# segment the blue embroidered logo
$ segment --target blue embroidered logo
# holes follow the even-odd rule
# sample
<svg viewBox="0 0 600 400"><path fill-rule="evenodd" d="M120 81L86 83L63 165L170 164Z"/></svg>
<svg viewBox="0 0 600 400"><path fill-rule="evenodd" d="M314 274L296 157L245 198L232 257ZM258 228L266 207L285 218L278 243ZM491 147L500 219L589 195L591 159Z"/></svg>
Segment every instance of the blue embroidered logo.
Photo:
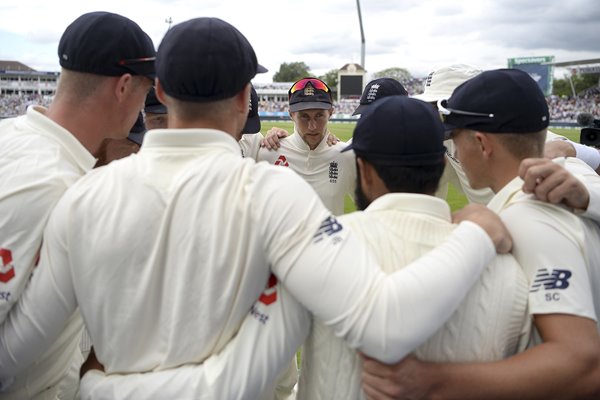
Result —
<svg viewBox="0 0 600 400"><path fill-rule="evenodd" d="M313 237L314 241L312 242L316 243L320 242L324 237L324 235L331 236L336 233L342 231L343 227L337 220L334 216L330 216L324 220Z"/></svg>
<svg viewBox="0 0 600 400"><path fill-rule="evenodd" d="M547 268L543 268L539 270L531 287L530 292L537 292L543 286L543 290L552 290L557 289L561 290L569 287L569 280L572 275L571 271L567 270L555 269L550 273Z"/></svg>

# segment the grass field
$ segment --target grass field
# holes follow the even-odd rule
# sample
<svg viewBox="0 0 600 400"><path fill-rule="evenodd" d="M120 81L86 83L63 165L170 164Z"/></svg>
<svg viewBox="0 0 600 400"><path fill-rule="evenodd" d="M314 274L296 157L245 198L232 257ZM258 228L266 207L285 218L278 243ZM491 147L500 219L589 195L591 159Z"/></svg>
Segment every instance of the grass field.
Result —
<svg viewBox="0 0 600 400"><path fill-rule="evenodd" d="M330 131L343 141L347 141L351 136L356 123L340 123L330 122L329 127ZM466 197L452 185L450 184L447 199L453 211L462 208L467 202ZM263 121L261 123L262 127L261 131L264 135L271 127L275 126L286 129L289 133L293 130L293 126L292 122L286 122L276 121L278 122ZM575 142L579 142L580 129L569 129L551 128L551 131L555 133L566 137ZM348 195L345 201L345 212L353 212L356 208L351 198Z"/></svg>

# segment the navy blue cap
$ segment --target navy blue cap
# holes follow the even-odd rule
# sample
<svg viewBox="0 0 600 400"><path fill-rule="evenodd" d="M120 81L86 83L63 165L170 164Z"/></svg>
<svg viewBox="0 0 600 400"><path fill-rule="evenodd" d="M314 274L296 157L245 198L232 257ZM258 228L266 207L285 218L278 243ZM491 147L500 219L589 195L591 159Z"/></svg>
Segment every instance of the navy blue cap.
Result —
<svg viewBox="0 0 600 400"><path fill-rule="evenodd" d="M543 93L536 82L524 71L516 69L500 69L483 72L460 85L453 92L449 100L437 103L444 118L444 123L447 131L459 128L468 129L490 133L531 133L540 131L548 127L550 118L548 106Z"/></svg>
<svg viewBox="0 0 600 400"><path fill-rule="evenodd" d="M353 113L352 115L362 114L370 104L377 100L388 96L397 95L408 96L408 93L401 83L395 79L383 77L385 78L380 78L370 81L366 86L360 98L360 104Z"/></svg>
<svg viewBox="0 0 600 400"><path fill-rule="evenodd" d="M168 114L167 109L165 105L160 102L156 96L156 92L153 86L148 93L145 101L144 110L146 113L161 114Z"/></svg>
<svg viewBox="0 0 600 400"><path fill-rule="evenodd" d="M353 149L356 155L380 164L406 166L430 165L443 162L445 148L443 144L444 136L444 127L435 109L425 102L405 96L397 95L385 97L369 106L358 121L353 134L352 143L342 151Z"/></svg>
<svg viewBox="0 0 600 400"><path fill-rule="evenodd" d="M156 54L152 40L136 23L129 19L117 14L105 12L92 12L83 15L78 18L67 27L60 40L58 48L59 61L62 68L70 70L107 76L118 76L128 73L136 75L143 75L153 79L155 75L155 67L154 63Z"/></svg>
<svg viewBox="0 0 600 400"><path fill-rule="evenodd" d="M288 91L289 107L289 111L294 112L311 109L324 109L328 110L332 108L333 104L332 93L327 84L318 78L308 77L299 80L292 85Z"/></svg>
<svg viewBox="0 0 600 400"><path fill-rule="evenodd" d="M144 122L143 114L140 112L133 126L130 130L128 137L128 139L136 143L141 146L142 144L146 129Z"/></svg>
<svg viewBox="0 0 600 400"><path fill-rule="evenodd" d="M258 72L266 72L265 68L259 65L253 48L246 38L233 26L226 22L216 18L195 18L173 26L166 34L159 47L156 64L157 75L165 92L170 96L183 101L198 102L216 101L231 98L242 90Z"/></svg>
<svg viewBox="0 0 600 400"><path fill-rule="evenodd" d="M242 133L245 134L251 134L260 132L261 128L261 124L260 119L258 113L258 96L256 90L252 84L249 106L249 111L247 120Z"/></svg>

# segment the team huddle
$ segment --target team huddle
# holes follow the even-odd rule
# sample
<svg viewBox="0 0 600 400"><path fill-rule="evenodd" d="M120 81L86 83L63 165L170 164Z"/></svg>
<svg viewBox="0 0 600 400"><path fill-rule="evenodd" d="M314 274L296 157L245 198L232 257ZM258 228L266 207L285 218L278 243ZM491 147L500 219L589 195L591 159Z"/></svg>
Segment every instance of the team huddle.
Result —
<svg viewBox="0 0 600 400"><path fill-rule="evenodd" d="M0 399L580 399L600 397L600 188L598 151L549 132L549 108L536 82L522 71L509 69L483 71L458 63L432 72L422 95L413 97L393 78L376 79L367 85L355 114L361 114L349 143L339 142L327 127L334 108L331 90L325 82L311 76L293 83L288 92L293 133L274 128L263 139L252 78L264 71L247 39L233 25L215 18L195 18L171 27L156 50L149 36L133 21L114 13L96 12L81 15L66 28L57 49L62 70L55 98L48 107L30 106L24 115L0 123ZM462 190L471 204L453 214L445 199L449 182ZM351 195L360 211L344 215L344 196ZM585 156L567 158L565 147ZM131 129L145 120L148 131Z"/></svg>

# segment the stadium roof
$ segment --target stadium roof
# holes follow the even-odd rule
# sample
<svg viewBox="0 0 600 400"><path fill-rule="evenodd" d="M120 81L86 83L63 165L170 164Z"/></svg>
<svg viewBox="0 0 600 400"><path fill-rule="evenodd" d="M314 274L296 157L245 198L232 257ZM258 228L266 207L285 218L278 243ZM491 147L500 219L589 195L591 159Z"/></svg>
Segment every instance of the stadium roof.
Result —
<svg viewBox="0 0 600 400"><path fill-rule="evenodd" d="M564 67L581 65L592 64L600 63L600 58L595 58L597 59L591 59L572 61L559 62L555 62L543 63L546 65L552 65L558 67Z"/></svg>
<svg viewBox="0 0 600 400"><path fill-rule="evenodd" d="M23 63L16 61L12 61L0 60L0 70L7 71L36 71Z"/></svg>

